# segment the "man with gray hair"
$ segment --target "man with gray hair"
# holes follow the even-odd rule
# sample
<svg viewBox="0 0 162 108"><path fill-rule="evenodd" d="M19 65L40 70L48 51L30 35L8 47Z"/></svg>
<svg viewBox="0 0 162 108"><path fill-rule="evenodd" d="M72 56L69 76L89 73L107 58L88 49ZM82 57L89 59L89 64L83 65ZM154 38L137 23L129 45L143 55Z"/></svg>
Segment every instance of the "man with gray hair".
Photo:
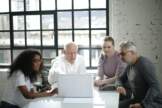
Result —
<svg viewBox="0 0 162 108"><path fill-rule="evenodd" d="M86 73L86 69L84 61L84 59L81 55L77 54L78 52L78 47L74 42L71 42L67 43L64 47L63 54L59 56L53 60L52 61L52 65L50 70L49 71L48 80L50 84L51 84L53 89L56 88L57 88L57 78L58 74L82 74Z"/></svg>
<svg viewBox="0 0 162 108"><path fill-rule="evenodd" d="M155 72L155 68L152 62L146 58L138 54L136 46L133 42L128 41L126 42L121 43L120 47L122 60L129 64L128 65L124 73L118 78L116 82L117 90L122 98L120 100L119 108L162 108L162 98L161 96L159 84L156 78Z"/></svg>

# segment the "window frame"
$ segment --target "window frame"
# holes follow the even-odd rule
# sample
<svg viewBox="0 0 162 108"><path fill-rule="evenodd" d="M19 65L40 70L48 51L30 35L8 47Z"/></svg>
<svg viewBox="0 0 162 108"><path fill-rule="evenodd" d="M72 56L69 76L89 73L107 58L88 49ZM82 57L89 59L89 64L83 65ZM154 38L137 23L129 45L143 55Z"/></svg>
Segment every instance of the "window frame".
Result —
<svg viewBox="0 0 162 108"><path fill-rule="evenodd" d="M11 52L11 64L13 61L13 51L16 50L23 50L28 48L32 48L40 50L41 54L43 54L43 50L52 50L52 49L56 51L56 56L60 55L59 54L59 50L63 48L63 46L59 46L58 43L58 31L69 31L67 30L72 31L72 41L75 41L75 31L78 30L85 30L89 31L89 47L82 47L78 49L85 50L89 49L89 66L86 68L89 69L96 69L97 67L92 66L92 59L91 54L92 56L92 50L101 50L101 48L99 47L92 47L91 36L92 35L91 32L93 30L105 30L106 32L106 36L110 35L109 34L109 0L106 0L106 8L91 8L91 0L88 0L88 6L90 6L86 9L74 9L74 0L72 0L72 9L63 10L65 9L58 10L57 7L57 1L59 0L55 0L55 9L53 10L41 10L41 0L39 0L39 10L35 11L26 11L26 0L24 0L24 11L13 11L12 13L11 1L13 0L9 0L9 12L0 12L0 16L2 14L8 14L9 16L9 30L0 30L0 32L10 32L10 47L8 48L0 48L0 50L5 50L9 49ZM27 30L26 25L26 16L28 15L40 15L40 30L37 31L40 31L41 46L27 46L27 31L34 31L32 30ZM91 11L96 11L98 10L102 10L106 11L106 28L92 28L91 25ZM79 12L80 11L88 11L88 15L89 19L88 18L89 25L88 23L88 28L74 28L74 13L75 11ZM60 12L71 12L72 24L72 28L64 29L58 28L58 17L57 13ZM43 41L42 32L45 31L53 31L54 33L54 46L43 46ZM53 29L49 29L43 30L42 27L42 15L53 15L54 27ZM15 46L14 43L14 32L17 31L24 31L25 33L25 46ZM13 17L16 16L20 16L18 15L23 15L24 17L24 30L14 30L13 27ZM10 66L8 65L1 65L0 63L0 68L5 68Z"/></svg>

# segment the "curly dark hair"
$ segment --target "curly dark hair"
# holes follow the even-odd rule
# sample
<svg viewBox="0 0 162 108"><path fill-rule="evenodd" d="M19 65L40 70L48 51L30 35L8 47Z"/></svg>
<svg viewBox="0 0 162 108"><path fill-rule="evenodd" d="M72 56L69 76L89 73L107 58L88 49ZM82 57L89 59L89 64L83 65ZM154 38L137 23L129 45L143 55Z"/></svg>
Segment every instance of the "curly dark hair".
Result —
<svg viewBox="0 0 162 108"><path fill-rule="evenodd" d="M42 59L42 58L41 54L37 51L29 49L27 50L26 50L19 54L15 60L14 61L12 65L10 66L10 70L8 78L10 78L13 74L14 73L15 73L19 70L23 73L25 77L30 79L31 82L33 82L37 80L37 75L41 72L35 72L35 71L32 66L33 62L33 58L37 55L39 55L41 59ZM38 71L41 71L43 67L43 62L40 67L40 70Z"/></svg>

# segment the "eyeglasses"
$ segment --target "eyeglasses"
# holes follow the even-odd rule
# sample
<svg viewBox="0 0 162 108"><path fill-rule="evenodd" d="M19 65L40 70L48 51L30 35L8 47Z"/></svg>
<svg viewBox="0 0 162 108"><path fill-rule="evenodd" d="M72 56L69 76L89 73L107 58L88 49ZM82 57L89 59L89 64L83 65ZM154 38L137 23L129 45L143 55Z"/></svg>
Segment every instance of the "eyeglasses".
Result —
<svg viewBox="0 0 162 108"><path fill-rule="evenodd" d="M121 56L125 56L127 54L123 52L120 53Z"/></svg>
<svg viewBox="0 0 162 108"><path fill-rule="evenodd" d="M131 52L129 51L125 52L121 52L120 54L121 56L125 56L128 52Z"/></svg>

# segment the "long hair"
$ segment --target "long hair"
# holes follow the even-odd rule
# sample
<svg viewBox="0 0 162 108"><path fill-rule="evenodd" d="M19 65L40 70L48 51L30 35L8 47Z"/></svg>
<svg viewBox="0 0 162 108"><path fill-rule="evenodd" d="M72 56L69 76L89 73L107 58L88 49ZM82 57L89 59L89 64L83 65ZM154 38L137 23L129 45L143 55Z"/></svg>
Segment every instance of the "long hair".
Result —
<svg viewBox="0 0 162 108"><path fill-rule="evenodd" d="M29 49L31 50L26 50L19 54L16 59L15 59L13 63L10 67L10 70L8 78L10 78L13 74L14 73L15 73L19 70L24 74L25 78L29 78L31 82L33 82L37 80L37 75L41 72L35 72L32 65L33 65L33 58L37 55L39 55L41 59L42 59L42 58L41 54L37 51L33 50ZM38 71L41 71L43 67L43 62L40 67L40 70Z"/></svg>

